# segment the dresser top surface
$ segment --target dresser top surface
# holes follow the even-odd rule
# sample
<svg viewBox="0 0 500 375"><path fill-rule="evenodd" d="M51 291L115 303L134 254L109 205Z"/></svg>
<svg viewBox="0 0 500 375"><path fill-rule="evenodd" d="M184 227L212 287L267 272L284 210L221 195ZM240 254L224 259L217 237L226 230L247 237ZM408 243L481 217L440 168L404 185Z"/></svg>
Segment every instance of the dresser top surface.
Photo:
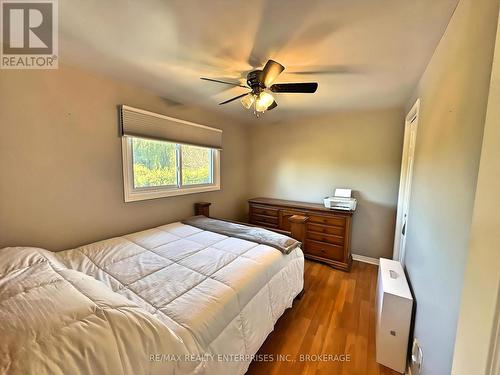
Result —
<svg viewBox="0 0 500 375"><path fill-rule="evenodd" d="M296 201L271 198L259 197L257 198L253 198L248 200L248 202L258 204L277 206L280 206L289 208L293 208L326 212L333 212L348 215L352 215L354 211L339 210L326 208L323 204L317 203L313 203Z"/></svg>

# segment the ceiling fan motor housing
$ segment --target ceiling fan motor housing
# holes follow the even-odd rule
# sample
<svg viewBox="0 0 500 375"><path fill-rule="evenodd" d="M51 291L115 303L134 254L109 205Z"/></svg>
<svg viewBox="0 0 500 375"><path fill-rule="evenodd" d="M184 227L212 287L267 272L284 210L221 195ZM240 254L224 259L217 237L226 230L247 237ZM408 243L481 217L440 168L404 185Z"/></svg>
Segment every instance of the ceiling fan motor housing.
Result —
<svg viewBox="0 0 500 375"><path fill-rule="evenodd" d="M251 87L253 92L257 94L264 89L265 89L265 87L262 81L262 70L256 70L249 72L247 76L247 85Z"/></svg>

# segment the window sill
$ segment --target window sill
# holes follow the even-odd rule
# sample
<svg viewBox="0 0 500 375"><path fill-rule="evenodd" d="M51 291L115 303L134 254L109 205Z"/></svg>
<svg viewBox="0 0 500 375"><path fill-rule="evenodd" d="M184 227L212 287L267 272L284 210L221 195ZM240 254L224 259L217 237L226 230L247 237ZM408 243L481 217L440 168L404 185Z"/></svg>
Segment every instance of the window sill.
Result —
<svg viewBox="0 0 500 375"><path fill-rule="evenodd" d="M200 193L221 190L220 185L212 185L208 186L204 186L168 190L164 189L143 191L125 191L125 202L133 202L138 201L155 199L176 196Z"/></svg>

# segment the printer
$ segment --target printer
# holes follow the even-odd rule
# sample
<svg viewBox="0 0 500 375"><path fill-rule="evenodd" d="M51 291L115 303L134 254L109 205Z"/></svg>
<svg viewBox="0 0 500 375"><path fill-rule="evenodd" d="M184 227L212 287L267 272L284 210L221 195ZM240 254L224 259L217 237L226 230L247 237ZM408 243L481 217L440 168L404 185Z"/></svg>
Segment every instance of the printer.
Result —
<svg viewBox="0 0 500 375"><path fill-rule="evenodd" d="M341 210L349 211L353 211L356 209L357 201L356 199L351 197L351 189L335 189L335 193L333 197L328 197L324 198L324 204L325 208Z"/></svg>

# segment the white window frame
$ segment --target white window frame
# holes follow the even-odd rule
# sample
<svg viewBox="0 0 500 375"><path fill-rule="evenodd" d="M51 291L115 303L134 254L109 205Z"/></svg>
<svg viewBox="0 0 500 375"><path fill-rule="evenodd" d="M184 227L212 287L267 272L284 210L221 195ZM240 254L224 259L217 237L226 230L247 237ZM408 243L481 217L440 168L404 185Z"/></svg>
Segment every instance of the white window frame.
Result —
<svg viewBox="0 0 500 375"><path fill-rule="evenodd" d="M188 185L181 185L182 175L180 147L177 147L177 175L178 185L138 188L134 188L133 162L132 143L132 139L142 137L122 136L122 156L123 170L124 196L125 202L130 202L153 199L176 196L221 190L220 177L220 150L212 149L212 183L208 184Z"/></svg>

